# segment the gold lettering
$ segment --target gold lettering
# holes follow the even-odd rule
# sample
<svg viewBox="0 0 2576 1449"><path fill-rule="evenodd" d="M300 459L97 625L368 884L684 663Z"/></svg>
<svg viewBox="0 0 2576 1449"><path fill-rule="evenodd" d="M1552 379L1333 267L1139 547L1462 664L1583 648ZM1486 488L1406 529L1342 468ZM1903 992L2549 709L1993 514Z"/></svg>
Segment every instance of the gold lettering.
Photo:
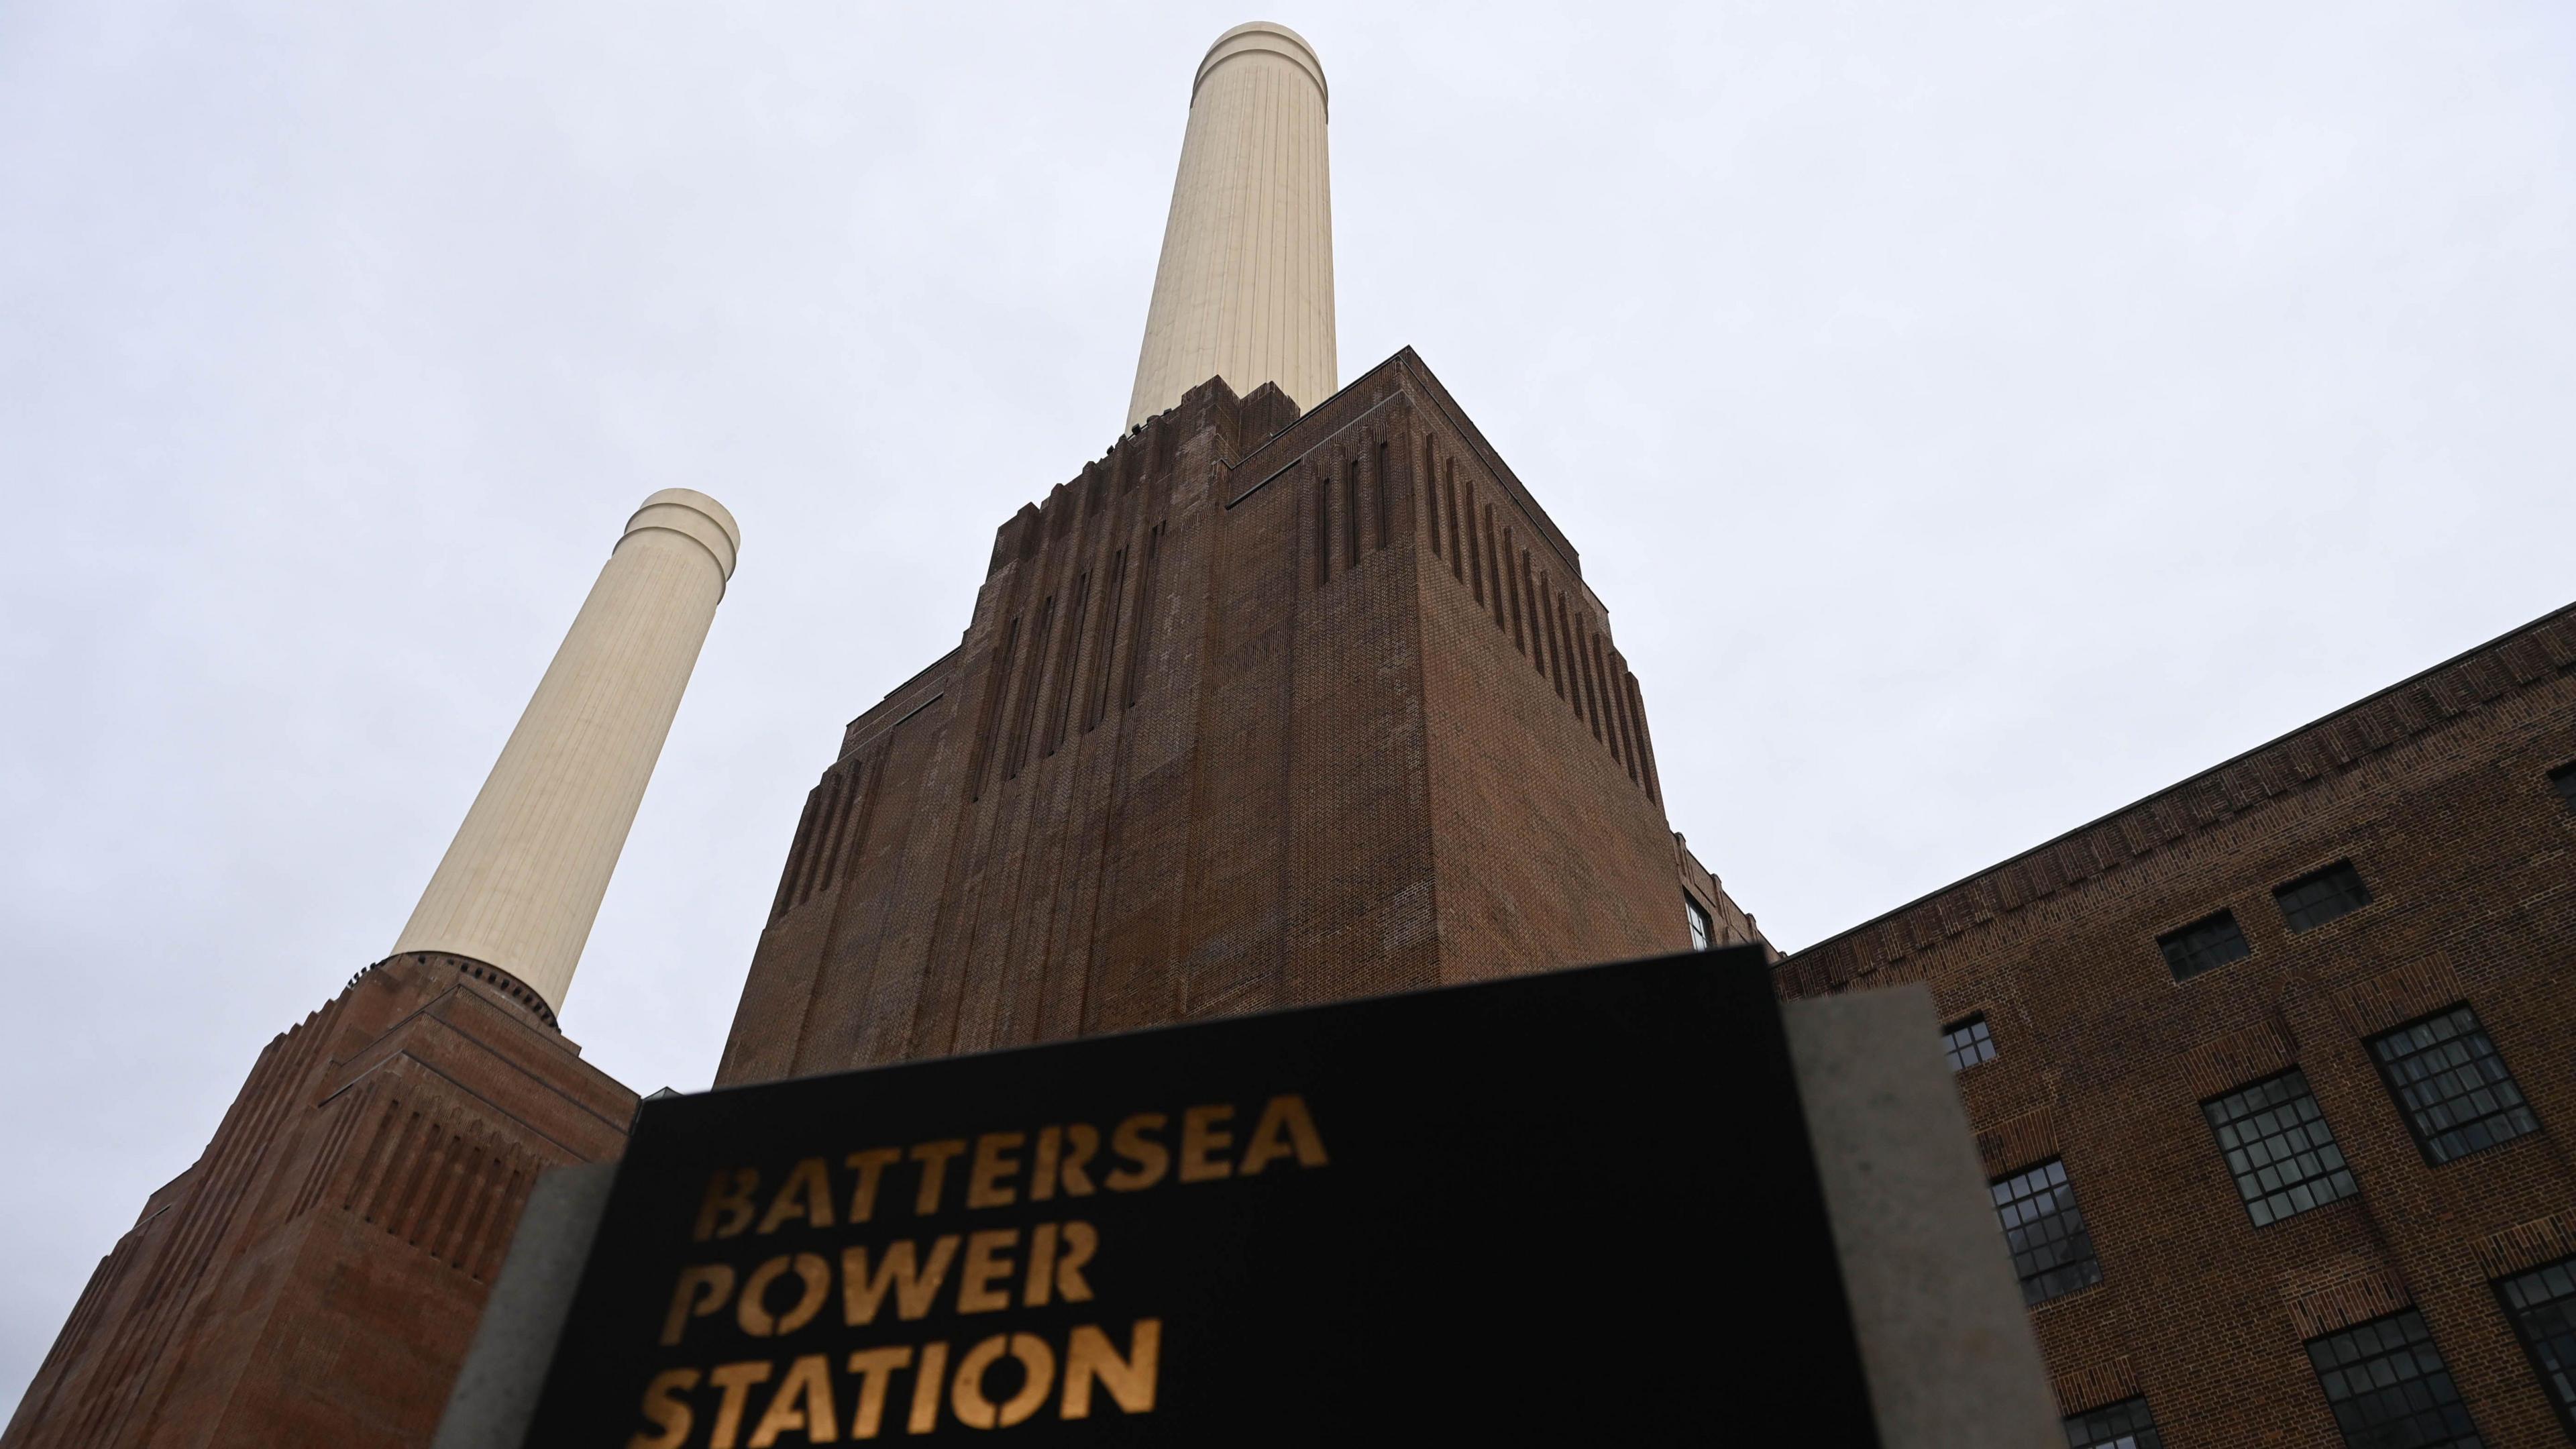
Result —
<svg viewBox="0 0 2576 1449"><path fill-rule="evenodd" d="M861 1245L843 1249L842 1262L845 1324L852 1326L869 1324L877 1314L890 1285L895 1293L898 1315L902 1320L916 1320L927 1314L944 1280L961 1240L952 1233L934 1240L926 1267L916 1271L916 1245L909 1239L886 1245L873 1277L868 1270L868 1249Z"/></svg>
<svg viewBox="0 0 2576 1449"><path fill-rule="evenodd" d="M1009 1205L1016 1200L1016 1191L1002 1182L1020 1171L1019 1160L1010 1154L1026 1142L1026 1134L1018 1132L986 1133L978 1139L968 1182L966 1208L976 1209Z"/></svg>
<svg viewBox="0 0 2576 1449"><path fill-rule="evenodd" d="M1041 1407L1053 1385L1056 1357L1045 1341L1026 1332L988 1337L970 1349L960 1361L951 1393L951 1406L959 1422L978 1428L1009 1427L1025 1421ZM1024 1372L1024 1386L1007 1401L997 1407L985 1394L981 1383L987 1370L1006 1350L1019 1360Z"/></svg>
<svg viewBox="0 0 2576 1449"><path fill-rule="evenodd" d="M709 1443L709 1449L734 1449L750 1386L765 1382L772 1376L773 1366L764 1360L720 1365L708 1377L722 1392Z"/></svg>
<svg viewBox="0 0 2576 1449"><path fill-rule="evenodd" d="M1124 1413L1150 1412L1154 1405L1159 1355L1159 1319L1147 1318L1134 1322L1129 1353L1122 1359L1105 1333L1093 1325L1079 1325L1071 1331L1065 1362L1061 1417L1068 1419L1086 1418L1091 1412L1091 1388L1095 1378Z"/></svg>
<svg viewBox="0 0 2576 1449"><path fill-rule="evenodd" d="M818 1353L793 1359L777 1392L749 1439L747 1449L770 1449L782 1432L801 1430L810 1444L838 1442L838 1426L827 1356Z"/></svg>
<svg viewBox="0 0 2576 1449"><path fill-rule="evenodd" d="M1062 1127L1049 1126L1042 1129L1037 1137L1030 1190L1031 1201L1044 1201L1053 1198L1056 1188L1056 1171L1062 1144Z"/></svg>
<svg viewBox="0 0 2576 1449"><path fill-rule="evenodd" d="M712 1176L694 1228L693 1241L705 1242L711 1237L728 1238L738 1235L750 1224L755 1212L752 1194L759 1180L757 1171L750 1168L720 1169Z"/></svg>
<svg viewBox="0 0 2576 1449"><path fill-rule="evenodd" d="M911 1348L896 1346L853 1352L847 1362L848 1372L858 1376L860 1382L850 1435L853 1440L874 1438L878 1432L892 1374L910 1365L912 1357Z"/></svg>
<svg viewBox="0 0 2576 1449"><path fill-rule="evenodd" d="M1123 1159L1135 1165L1110 1172L1105 1178L1106 1186L1117 1191L1134 1191L1149 1187L1162 1179L1169 1167L1169 1151L1145 1134L1163 1129L1169 1120L1163 1113L1138 1113L1119 1123L1112 1137L1112 1149Z"/></svg>
<svg viewBox="0 0 2576 1449"><path fill-rule="evenodd" d="M682 1368L664 1371L653 1378L645 1389L641 1411L661 1432L650 1436L640 1432L631 1437L627 1449L677 1449L685 1442L694 1424L692 1412L687 1402L678 1396L695 1387L702 1377L698 1370Z"/></svg>
<svg viewBox="0 0 2576 1449"><path fill-rule="evenodd" d="M684 1268L677 1282L659 1341L663 1347L679 1344L688 1317L707 1316L719 1310L732 1293L736 1283L735 1269L723 1263Z"/></svg>
<svg viewBox="0 0 2576 1449"><path fill-rule="evenodd" d="M794 1332L813 1319L827 1300L830 1282L830 1266L820 1255L800 1252L792 1257L783 1255L764 1261L751 1272L736 1303L737 1322L745 1333L759 1338ZM800 1297L788 1313L772 1316L765 1301L768 1288L791 1268L803 1282Z"/></svg>
<svg viewBox="0 0 2576 1449"><path fill-rule="evenodd" d="M1006 1252L1017 1243L1018 1229L998 1229L977 1232L969 1238L957 1299L957 1310L962 1313L993 1311L1009 1307L1008 1289L995 1289L992 1285L996 1279L1008 1279L1016 1265Z"/></svg>
<svg viewBox="0 0 2576 1449"><path fill-rule="evenodd" d="M852 1153L845 1158L845 1165L857 1173L848 1221L853 1224L865 1223L871 1219L883 1169L901 1159L900 1149L881 1148Z"/></svg>
<svg viewBox="0 0 2576 1449"><path fill-rule="evenodd" d="M1232 1118L1235 1112L1231 1105L1217 1104L1189 1108L1184 1112L1178 1179L1187 1182L1221 1179L1233 1174L1232 1162L1214 1159L1213 1154L1231 1148L1233 1140L1232 1133L1218 1129L1217 1125Z"/></svg>
<svg viewBox="0 0 2576 1449"><path fill-rule="evenodd" d="M1301 1095L1289 1094L1271 1098L1257 1123L1239 1168L1243 1175L1256 1175L1271 1161L1294 1153L1300 1167L1326 1166L1328 1161L1322 1141Z"/></svg>
<svg viewBox="0 0 2576 1449"><path fill-rule="evenodd" d="M966 1143L960 1139L949 1139L918 1144L911 1149L909 1157L923 1165L922 1176L916 1199L915 1211L917 1215L927 1216L937 1211L943 1190L945 1170L949 1162L966 1150Z"/></svg>
<svg viewBox="0 0 2576 1449"><path fill-rule="evenodd" d="M930 1432L937 1427L937 1419L948 1354L948 1345L944 1342L935 1342L924 1346L907 1424L907 1432L915 1435Z"/></svg>
<svg viewBox="0 0 2576 1449"><path fill-rule="evenodd" d="M1080 1271L1096 1253L1099 1239L1096 1230L1087 1222L1069 1221L1062 1224L1063 1250L1055 1265L1054 1275L1057 1295L1067 1302L1088 1301L1094 1295Z"/></svg>
<svg viewBox="0 0 2576 1449"><path fill-rule="evenodd" d="M1053 1283L1053 1268L1058 1239L1058 1224L1046 1223L1035 1228L1032 1235L1028 1273L1023 1293L1023 1307L1044 1307L1050 1301Z"/></svg>
<svg viewBox="0 0 2576 1449"><path fill-rule="evenodd" d="M1086 1169L1099 1152L1101 1139L1097 1129L1088 1124L1076 1123L1067 1125L1064 1130L1068 1149L1058 1170L1058 1178L1065 1193L1075 1196L1093 1195L1096 1189Z"/></svg>
<svg viewBox="0 0 2576 1449"><path fill-rule="evenodd" d="M828 1168L823 1158L809 1157L798 1162L790 1172L756 1230L763 1235L774 1232L786 1221L802 1216L814 1227L827 1228L833 1226Z"/></svg>

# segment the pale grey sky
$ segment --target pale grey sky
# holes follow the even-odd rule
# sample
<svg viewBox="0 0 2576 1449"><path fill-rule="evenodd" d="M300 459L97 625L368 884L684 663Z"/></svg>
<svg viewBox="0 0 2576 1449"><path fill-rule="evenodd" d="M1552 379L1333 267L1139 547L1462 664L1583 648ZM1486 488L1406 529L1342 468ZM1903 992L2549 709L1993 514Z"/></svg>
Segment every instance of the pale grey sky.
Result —
<svg viewBox="0 0 2576 1449"><path fill-rule="evenodd" d="M1785 946L1849 925L2569 601L2576 516L2576 10L2562 3L1398 5L965 5L16 0L0 7L0 480L13 539L0 581L0 987L0 1244L0 1403L13 1403L98 1256L204 1142L260 1047L387 949L629 510L660 486L704 488L741 518L746 548L564 1014L590 1058L638 1089L707 1083L802 797L847 719L956 641L995 525L1105 448L1122 418L1195 60L1220 29L1261 12L1301 29L1330 71L1343 376L1414 344L1578 545L1646 692L1674 823Z"/></svg>

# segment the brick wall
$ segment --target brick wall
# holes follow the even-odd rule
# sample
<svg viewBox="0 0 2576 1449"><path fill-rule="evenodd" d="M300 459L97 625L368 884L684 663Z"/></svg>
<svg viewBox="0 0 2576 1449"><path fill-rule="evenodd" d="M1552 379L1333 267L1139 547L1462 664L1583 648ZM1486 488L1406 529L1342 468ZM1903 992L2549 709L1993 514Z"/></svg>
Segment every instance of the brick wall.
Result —
<svg viewBox="0 0 2576 1449"><path fill-rule="evenodd" d="M2420 1311L2490 1446L2566 1442L2488 1283L2574 1251L2567 1131L2576 1126L2576 1042L2567 963L2576 950L2576 819L2547 776L2576 753L2576 610L2563 611L2091 824L1784 960L1777 979L1787 996L1928 981L1947 1019L1986 1015L1997 1055L1958 1077L1991 1175L2061 1157L2103 1268L2100 1283L2036 1307L2032 1316L2069 1413L2143 1393L2172 1446L2339 1444L2304 1341L2410 1306ZM2528 1097L2541 1129L2449 1162L2429 1166L2364 1046L2375 1034L2461 1002L2473 1007ZM2354 1172L2354 1195L2257 1227L2226 1166L2199 1103L2297 1066ZM2272 896L2280 884L2346 859L2368 884L2369 905L2295 934ZM2225 908L2253 948L2245 958L2178 981L2159 950L2158 937Z"/></svg>
<svg viewBox="0 0 2576 1449"><path fill-rule="evenodd" d="M383 962L265 1050L200 1160L149 1199L136 1224L98 1266L0 1441L6 1449L117 1446L421 1445L428 1442L535 1174L547 1167L616 1156L636 1098L580 1059L530 992L479 962L422 953Z"/></svg>
<svg viewBox="0 0 2576 1449"><path fill-rule="evenodd" d="M1270 385L1241 400L1211 380L1002 527L960 647L853 722L806 806L728 1043L719 1082L749 1081L1340 998L1681 948L1682 853L1664 821L1641 697L1571 545L1415 355L1403 351L1304 415Z"/></svg>

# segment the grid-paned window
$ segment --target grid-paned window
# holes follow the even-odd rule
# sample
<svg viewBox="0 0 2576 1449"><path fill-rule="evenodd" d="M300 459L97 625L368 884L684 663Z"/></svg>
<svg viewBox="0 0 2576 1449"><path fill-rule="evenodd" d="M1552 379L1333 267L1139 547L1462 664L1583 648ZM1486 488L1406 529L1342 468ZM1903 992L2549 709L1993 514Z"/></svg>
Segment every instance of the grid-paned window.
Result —
<svg viewBox="0 0 2576 1449"><path fill-rule="evenodd" d="M1980 1013L1955 1023L1944 1029L1943 1043L1945 1055L1951 1070L1955 1073L1993 1058L1996 1054L1987 1019Z"/></svg>
<svg viewBox="0 0 2576 1449"><path fill-rule="evenodd" d="M2569 763L2551 771L2548 778L2562 799L2571 805L2576 805L2576 763Z"/></svg>
<svg viewBox="0 0 2576 1449"><path fill-rule="evenodd" d="M2345 1444L2356 1449L2482 1449L2483 1443L2420 1314L2411 1309L2308 1342L2306 1347Z"/></svg>
<svg viewBox="0 0 2576 1449"><path fill-rule="evenodd" d="M2253 1221L2258 1227L2355 1193L2358 1187L2302 1071L2297 1068L2202 1104L2204 1111Z"/></svg>
<svg viewBox="0 0 2576 1449"><path fill-rule="evenodd" d="M2062 1422L2069 1449L2162 1449L2163 1441L2144 1397L2135 1397L2065 1418Z"/></svg>
<svg viewBox="0 0 2576 1449"><path fill-rule="evenodd" d="M2158 942L2174 978L2180 981L2251 955L2251 948L2231 912L2225 910L2160 937Z"/></svg>
<svg viewBox="0 0 2576 1449"><path fill-rule="evenodd" d="M2538 1129L2536 1117L2489 1035L2470 1007L2464 1004L2372 1039L2369 1048L2390 1091L2397 1099L2428 1163L2438 1165Z"/></svg>
<svg viewBox="0 0 2576 1449"><path fill-rule="evenodd" d="M2370 903L2371 893L2355 868L2346 860L2277 888L2273 894L2290 932L2297 933L2338 918Z"/></svg>
<svg viewBox="0 0 2576 1449"><path fill-rule="evenodd" d="M2061 1160L2052 1160L1989 1185L2027 1305L2037 1305L2100 1282L2102 1271Z"/></svg>
<svg viewBox="0 0 2576 1449"><path fill-rule="evenodd" d="M1684 900L1688 927L1693 950L1707 950L1712 946L1714 939L1713 922L1709 911L1696 900L1686 894Z"/></svg>
<svg viewBox="0 0 2576 1449"><path fill-rule="evenodd" d="M2576 1438L2576 1256L2498 1281L2496 1287L2546 1393L2556 1407L2572 1438Z"/></svg>

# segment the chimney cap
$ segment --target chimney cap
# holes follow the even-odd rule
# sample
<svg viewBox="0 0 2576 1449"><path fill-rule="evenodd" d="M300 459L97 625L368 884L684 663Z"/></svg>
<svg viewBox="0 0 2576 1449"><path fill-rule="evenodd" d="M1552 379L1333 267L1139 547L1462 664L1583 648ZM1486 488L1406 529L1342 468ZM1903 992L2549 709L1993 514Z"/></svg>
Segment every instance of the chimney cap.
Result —
<svg viewBox="0 0 2576 1449"><path fill-rule="evenodd" d="M1274 54L1290 61L1310 75L1329 109L1329 90L1320 60L1311 45L1295 31L1277 22L1255 21L1233 27L1221 35L1210 47L1194 76L1192 102L1209 74L1223 62L1251 54Z"/></svg>
<svg viewBox="0 0 2576 1449"><path fill-rule="evenodd" d="M717 564L721 577L728 581L734 570L741 540L739 527L729 510L712 497L692 489L669 488L650 495L629 520L622 538L644 530L663 529L695 539Z"/></svg>

